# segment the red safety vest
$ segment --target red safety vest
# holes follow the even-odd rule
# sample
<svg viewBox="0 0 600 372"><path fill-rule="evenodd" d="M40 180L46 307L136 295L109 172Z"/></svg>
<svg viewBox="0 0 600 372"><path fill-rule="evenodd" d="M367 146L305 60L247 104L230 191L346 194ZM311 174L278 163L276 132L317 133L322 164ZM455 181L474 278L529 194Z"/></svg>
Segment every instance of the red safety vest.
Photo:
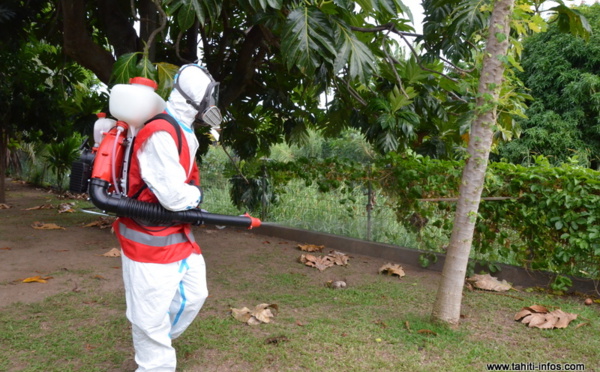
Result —
<svg viewBox="0 0 600 372"><path fill-rule="evenodd" d="M119 217L113 225L114 230L125 255L134 261L152 263L172 263L186 258L193 253L201 253L200 247L196 242L192 232L190 224L178 224L166 226L147 226L131 218ZM139 190L143 189L136 200L153 203L158 203L158 199L148 187L143 188L145 184L142 179L138 160L136 154L148 138L157 131L167 131L178 144L178 138L175 128L167 121L160 119L146 124L138 133L133 144L131 162L128 174L128 196L135 195ZM186 171L192 167L187 183L194 181L194 185L199 185L199 174L196 162L190 164L189 148L185 136L181 136L181 142L180 163Z"/></svg>

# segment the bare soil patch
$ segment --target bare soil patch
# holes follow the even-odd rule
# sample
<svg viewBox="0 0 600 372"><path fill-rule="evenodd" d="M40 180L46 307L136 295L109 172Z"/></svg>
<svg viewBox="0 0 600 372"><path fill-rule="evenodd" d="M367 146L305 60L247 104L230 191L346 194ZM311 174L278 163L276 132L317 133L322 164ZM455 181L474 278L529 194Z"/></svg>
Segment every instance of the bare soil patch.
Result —
<svg viewBox="0 0 600 372"><path fill-rule="evenodd" d="M32 187L21 182L7 181L7 204L10 208L0 210L0 308L16 302L31 303L41 301L48 296L68 291L91 290L99 292L122 290L121 265L120 258L103 256L111 250L120 246L110 228L84 227L85 225L98 220L98 216L79 211L59 214L57 208L32 210L27 209L55 202L57 196L47 190ZM334 267L321 272L315 269L309 269L296 261L301 253L296 246L312 242L299 242L270 237L235 228L218 229L212 226L194 227L196 238L200 243L208 266L209 288L212 298L227 298L234 293L228 293L229 284L212 280L216 273L231 272L231 280L244 285L251 283L258 285L265 272L277 271L307 275L314 285L325 285L327 281L343 279L350 285L360 283L377 274L378 268L387 262L366 256L353 255L349 267ZM404 267L410 281L419 280L428 290L435 291L440 274L415 267ZM56 224L65 228L60 230L42 230L31 227L35 222ZM50 278L46 283L23 283L23 279L34 277ZM323 253L329 253L326 246Z"/></svg>

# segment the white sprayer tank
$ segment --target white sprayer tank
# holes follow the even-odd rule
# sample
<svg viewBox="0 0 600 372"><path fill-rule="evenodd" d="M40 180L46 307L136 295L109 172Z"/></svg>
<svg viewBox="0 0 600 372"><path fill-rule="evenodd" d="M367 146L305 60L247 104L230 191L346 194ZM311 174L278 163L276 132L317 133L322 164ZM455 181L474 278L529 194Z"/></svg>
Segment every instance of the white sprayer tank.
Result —
<svg viewBox="0 0 600 372"><path fill-rule="evenodd" d="M98 147L105 135L115 124L117 120L106 118L106 113L102 112L96 114L98 118L94 124L94 128L93 133L95 143L94 146L96 148Z"/></svg>
<svg viewBox="0 0 600 372"><path fill-rule="evenodd" d="M153 80L141 77L138 77L130 79L130 84L118 84L113 87L110 94L109 103L109 108L111 115L120 121L125 122L136 131L148 120L154 116L164 111L166 104L164 100L154 92L158 85Z"/></svg>

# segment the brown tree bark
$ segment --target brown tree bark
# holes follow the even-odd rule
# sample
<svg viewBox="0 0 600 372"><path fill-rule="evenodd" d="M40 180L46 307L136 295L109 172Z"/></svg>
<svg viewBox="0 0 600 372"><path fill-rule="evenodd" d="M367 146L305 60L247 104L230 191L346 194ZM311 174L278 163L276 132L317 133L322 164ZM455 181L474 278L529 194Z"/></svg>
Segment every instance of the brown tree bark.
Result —
<svg viewBox="0 0 600 372"><path fill-rule="evenodd" d="M89 69L104 83L108 85L110 78L112 69L115 59L112 54L104 49L93 41L87 28L86 19L85 0L61 0L63 32L63 42L64 52L70 57L83 66Z"/></svg>
<svg viewBox="0 0 600 372"><path fill-rule="evenodd" d="M132 10L129 1L125 2L120 0L104 0L102 1L97 1L98 7L98 17L117 58L124 54L141 50L142 45L136 32L133 26L132 17ZM139 24L145 24L142 20Z"/></svg>
<svg viewBox="0 0 600 372"><path fill-rule="evenodd" d="M0 127L0 203L6 203L6 191L5 193L6 183L7 160L8 150L8 134L5 128Z"/></svg>
<svg viewBox="0 0 600 372"><path fill-rule="evenodd" d="M252 83L255 69L254 60L261 60L265 51L261 46L264 40L264 34L260 27L254 26L247 34L243 45L236 62L231 82L221 96L221 102L224 107L234 102L243 92L245 92Z"/></svg>
<svg viewBox="0 0 600 372"><path fill-rule="evenodd" d="M455 325L459 322L463 289L476 220L482 192L493 136L493 127L496 121L496 110L505 67L502 59L507 55L510 27L509 23L512 15L515 0L497 0L492 11L481 75L479 83L475 118L471 129L467 160L463 172L454 224L440 283L432 314L433 319Z"/></svg>

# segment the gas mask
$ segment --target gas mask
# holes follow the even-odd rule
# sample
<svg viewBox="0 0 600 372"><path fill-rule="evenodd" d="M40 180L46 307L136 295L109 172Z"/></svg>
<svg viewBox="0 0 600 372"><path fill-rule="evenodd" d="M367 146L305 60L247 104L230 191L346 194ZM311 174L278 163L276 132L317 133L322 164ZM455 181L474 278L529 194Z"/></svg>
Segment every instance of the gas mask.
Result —
<svg viewBox="0 0 600 372"><path fill-rule="evenodd" d="M201 66L194 64L189 64L183 66L175 77L174 84L175 89L185 98L187 103L193 106L198 111L193 124L210 127L213 129L219 129L222 120L222 116L218 107L219 82L216 82L207 70ZM210 81L210 82L205 91L204 96L200 102L194 101L180 86L178 78L182 71L190 66L198 68L206 74Z"/></svg>

